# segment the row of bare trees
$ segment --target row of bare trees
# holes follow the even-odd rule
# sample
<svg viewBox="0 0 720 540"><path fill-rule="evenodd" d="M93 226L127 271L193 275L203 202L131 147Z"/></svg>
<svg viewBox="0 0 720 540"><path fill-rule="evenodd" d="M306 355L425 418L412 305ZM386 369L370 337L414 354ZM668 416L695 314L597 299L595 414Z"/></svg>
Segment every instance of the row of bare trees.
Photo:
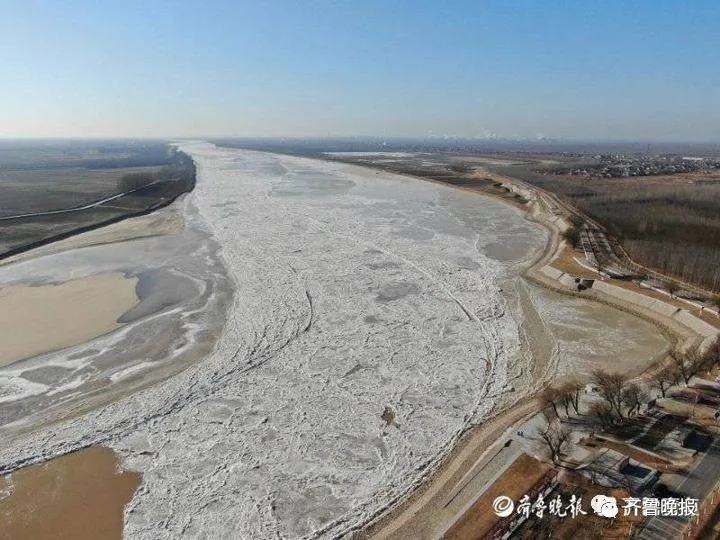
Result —
<svg viewBox="0 0 720 540"><path fill-rule="evenodd" d="M555 419L560 417L558 406L564 409L566 418L570 416L569 409L572 407L576 414L579 414L579 398L583 385L576 381L569 381L558 387L549 387L544 390L540 397L543 406L543 410L551 410ZM554 419L551 416L550 420Z"/></svg>
<svg viewBox="0 0 720 540"><path fill-rule="evenodd" d="M690 381L692 377L702 372L707 371L720 364L720 339L716 339L707 350L701 353L697 347L693 347L685 351L674 350L670 355L671 362L662 367L654 376L652 380L652 384L660 393L662 397L666 397L666 393L669 387L682 383L687 385Z"/></svg>
<svg viewBox="0 0 720 540"><path fill-rule="evenodd" d="M643 404L648 402L650 398L644 388L624 374L595 370L592 378L602 399L590 404L588 413L597 419L603 427L607 428L624 423L628 419L639 414ZM572 410L576 415L580 413L580 396L584 386L579 381L573 380L556 387L547 387L540 396L543 414L547 423L545 429L540 431L539 435L549 449L553 462L557 460L569 442L571 431L560 421L563 411L566 418L570 418ZM663 398L671 386L683 383L688 384L691 378L720 364L720 336L702 353L696 346L683 351L676 350L671 353L669 362L655 373L650 382L650 386L658 390Z"/></svg>
<svg viewBox="0 0 720 540"><path fill-rule="evenodd" d="M649 401L649 397L643 388L623 375L607 373L603 371L594 371L593 378L604 401L591 404L590 413L596 417L605 428L623 422L628 418L639 414L642 404ZM694 376L709 370L720 364L720 339L716 339L707 350L701 353L698 347L692 347L684 351L676 350L670 354L670 362L665 365L654 374L650 381L650 386L658 391L662 397L666 397L667 392L670 387L683 383L687 385Z"/></svg>
<svg viewBox="0 0 720 540"><path fill-rule="evenodd" d="M720 221L716 218L720 213L720 184L713 178L687 183L668 178L650 182L641 178L609 179L580 178L572 176L539 174L514 168L512 175L557 194L562 199L603 225L612 236L619 240L632 259L644 266L720 294Z"/></svg>
<svg viewBox="0 0 720 540"><path fill-rule="evenodd" d="M636 383L629 381L627 376L616 373L609 373L603 370L596 370L593 374L593 379L604 401L591 405L591 413L598 412L592 409L598 406L603 416L607 414L621 421L628 417L638 414L642 403L647 400L647 395ZM561 417L560 407L564 410L565 416L570 417L571 408L575 414L579 414L579 397L584 385L576 381L570 381L558 387L549 387L540 396L545 416L549 424L555 419Z"/></svg>
<svg viewBox="0 0 720 540"><path fill-rule="evenodd" d="M630 381L625 375L596 370L593 374L593 379L603 400L592 403L588 412L595 417L606 427L620 423L630 416L639 413L641 405L647 397L638 385ZM576 414L580 414L579 400L583 385L577 381L569 381L558 387L550 387L544 390L540 397L547 426L539 435L550 451L552 459L556 461L569 441L570 431L567 427L563 426L561 420L561 407L568 419L571 415L571 409Z"/></svg>
<svg viewBox="0 0 720 540"><path fill-rule="evenodd" d="M720 251L717 246L689 244L680 241L674 242L663 242L640 239L629 239L622 242L623 247L632 259L645 266L656 270L666 275L674 277L686 282L695 284L717 295L720 290ZM716 231L708 230L708 235L718 234Z"/></svg>
<svg viewBox="0 0 720 540"><path fill-rule="evenodd" d="M593 373L593 377L603 401L597 401L591 404L589 411L591 415L598 419L603 427L608 427L622 423L629 418L640 413L641 405L649 400L645 391L636 383L632 381L625 375L617 373L611 373L601 370L597 370Z"/></svg>

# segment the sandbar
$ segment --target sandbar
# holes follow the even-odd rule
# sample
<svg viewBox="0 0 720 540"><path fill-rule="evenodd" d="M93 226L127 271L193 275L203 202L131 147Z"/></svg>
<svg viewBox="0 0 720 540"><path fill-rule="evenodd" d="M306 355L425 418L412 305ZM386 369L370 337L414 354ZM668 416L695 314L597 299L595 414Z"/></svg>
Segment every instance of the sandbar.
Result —
<svg viewBox="0 0 720 540"><path fill-rule="evenodd" d="M120 272L94 275L57 284L34 286L23 284L11 285L0 290L0 367L40 354L80 344L119 328L118 318L139 302L135 290L137 278L126 278Z"/></svg>
<svg viewBox="0 0 720 540"><path fill-rule="evenodd" d="M149 214L133 217L95 229L77 234L64 239L52 242L0 260L0 266L21 262L36 258L90 246L117 243L141 238L179 234L186 228L181 204L185 196L181 196L176 202L168 206L157 210Z"/></svg>

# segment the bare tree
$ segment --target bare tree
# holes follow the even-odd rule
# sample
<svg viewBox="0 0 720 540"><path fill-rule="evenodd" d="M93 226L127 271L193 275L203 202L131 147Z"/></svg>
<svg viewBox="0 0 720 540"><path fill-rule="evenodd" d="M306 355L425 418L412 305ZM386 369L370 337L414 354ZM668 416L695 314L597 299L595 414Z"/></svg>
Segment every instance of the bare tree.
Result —
<svg viewBox="0 0 720 540"><path fill-rule="evenodd" d="M636 414L639 414L642 403L647 401L647 395L636 383L629 383L624 389L622 395L622 401L628 409L628 416L632 416Z"/></svg>
<svg viewBox="0 0 720 540"><path fill-rule="evenodd" d="M603 428L608 428L615 424L615 417L610 406L607 402L595 402L590 405L589 410L589 414L600 422Z"/></svg>
<svg viewBox="0 0 720 540"><path fill-rule="evenodd" d="M541 408L541 413L547 424L549 424L559 419L556 409L550 406L546 405Z"/></svg>
<svg viewBox="0 0 720 540"><path fill-rule="evenodd" d="M569 215L568 219L572 226L573 226L578 229L580 229L584 226L585 220L582 216L581 216L577 214L573 213Z"/></svg>
<svg viewBox="0 0 720 540"><path fill-rule="evenodd" d="M569 244L571 248L576 249L580 244L581 238L581 234L579 229L574 226L569 226L562 234L563 239Z"/></svg>
<svg viewBox="0 0 720 540"><path fill-rule="evenodd" d="M557 405L560 400L560 395L557 389L549 387L544 390L540 396L541 402L544 409L551 408L555 415L555 417L560 417L557 407Z"/></svg>
<svg viewBox="0 0 720 540"><path fill-rule="evenodd" d="M702 355L698 354L696 346L685 351L673 351L670 355L678 371L686 385L689 383L690 379L700 371L703 364Z"/></svg>
<svg viewBox="0 0 720 540"><path fill-rule="evenodd" d="M568 391L572 391L571 399L571 403L574 410L576 414L579 414L579 400L581 392L584 386L580 381L574 379L565 384L568 390Z"/></svg>
<svg viewBox="0 0 720 540"><path fill-rule="evenodd" d="M546 429L540 432L540 436L550 450L552 462L556 462L562 452L568 444L571 431L560 424L562 423L557 420L547 425Z"/></svg>
<svg viewBox="0 0 720 540"><path fill-rule="evenodd" d="M562 406L565 412L566 417L570 417L570 412L569 410L573 402L573 395L574 397L573 389L569 387L565 384L564 384L557 389L558 401Z"/></svg>
<svg viewBox="0 0 720 540"><path fill-rule="evenodd" d="M576 414L579 414L579 396L583 386L578 381L568 381L560 386L556 391L556 395L557 401L564 409L566 416L570 417L570 407L572 407Z"/></svg>
<svg viewBox="0 0 720 540"><path fill-rule="evenodd" d="M568 383L568 387L573 388L573 409L575 409L575 414L580 414L580 393L585 386L584 384L577 380L572 380Z"/></svg>
<svg viewBox="0 0 720 540"><path fill-rule="evenodd" d="M666 393L668 388L678 383L680 379L680 375L676 365L672 364L664 367L656 373L651 381L652 386L660 391L662 398L666 397Z"/></svg>
<svg viewBox="0 0 720 540"><path fill-rule="evenodd" d="M716 359L716 351L714 350L715 342L712 342L709 348L702 352L698 349L695 354L698 357L694 360L697 364L697 373L707 372L713 369L717 362Z"/></svg>
<svg viewBox="0 0 720 540"><path fill-rule="evenodd" d="M602 396L608 403L612 411L614 411L620 419L624 419L623 410L624 401L623 398L623 392L628 378L624 375L616 373L611 374L601 370L594 370L593 377L599 388Z"/></svg>
<svg viewBox="0 0 720 540"><path fill-rule="evenodd" d="M689 380L692 375L689 374L689 369L685 362L684 353L680 351L676 350L670 353L670 356L675 367L682 380L687 384Z"/></svg>

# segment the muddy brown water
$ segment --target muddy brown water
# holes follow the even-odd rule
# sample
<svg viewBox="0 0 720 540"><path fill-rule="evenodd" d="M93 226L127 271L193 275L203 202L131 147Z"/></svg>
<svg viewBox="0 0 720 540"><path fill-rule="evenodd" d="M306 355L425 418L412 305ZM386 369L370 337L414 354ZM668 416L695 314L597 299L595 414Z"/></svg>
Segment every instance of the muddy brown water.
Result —
<svg viewBox="0 0 720 540"><path fill-rule="evenodd" d="M124 506L130 501L141 480L141 473L120 471L118 458L111 449L98 446L84 449L38 464L26 467L0 478L0 517L0 540L14 540L18 539L89 540L122 538Z"/></svg>

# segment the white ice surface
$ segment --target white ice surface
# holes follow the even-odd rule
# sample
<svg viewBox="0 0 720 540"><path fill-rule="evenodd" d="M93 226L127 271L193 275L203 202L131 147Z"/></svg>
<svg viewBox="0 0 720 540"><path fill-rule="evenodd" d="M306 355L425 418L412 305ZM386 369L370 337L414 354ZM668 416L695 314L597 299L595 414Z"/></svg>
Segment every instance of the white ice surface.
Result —
<svg viewBox="0 0 720 540"><path fill-rule="evenodd" d="M495 284L510 266L483 254L483 247L503 241L513 230L536 250L544 235L514 212L494 202L421 181L331 163L196 144L185 147L196 160L200 177L192 200L212 228L236 288L230 316L214 353L206 360L167 381L83 417L13 441L0 451L0 471L90 444L104 443L119 451L126 466L143 472L143 484L126 511L126 536L133 538L264 538L335 537L354 528L415 485L469 424L486 416L505 389L509 364L520 359L518 330ZM386 406L396 411L396 425L386 426L381 416Z"/></svg>

